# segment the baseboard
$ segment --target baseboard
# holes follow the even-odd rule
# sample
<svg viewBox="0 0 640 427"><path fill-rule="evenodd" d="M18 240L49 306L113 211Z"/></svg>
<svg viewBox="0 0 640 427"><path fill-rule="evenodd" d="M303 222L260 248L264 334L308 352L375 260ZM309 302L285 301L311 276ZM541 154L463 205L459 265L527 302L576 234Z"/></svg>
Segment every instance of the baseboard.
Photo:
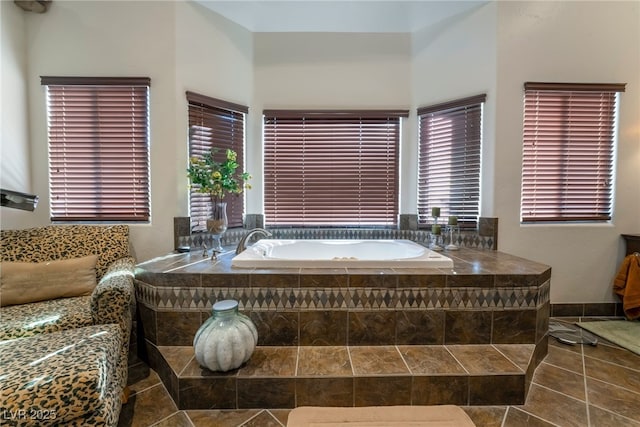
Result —
<svg viewBox="0 0 640 427"><path fill-rule="evenodd" d="M571 317L594 316L624 316L622 307L622 303L556 303L558 304L551 303L551 317Z"/></svg>

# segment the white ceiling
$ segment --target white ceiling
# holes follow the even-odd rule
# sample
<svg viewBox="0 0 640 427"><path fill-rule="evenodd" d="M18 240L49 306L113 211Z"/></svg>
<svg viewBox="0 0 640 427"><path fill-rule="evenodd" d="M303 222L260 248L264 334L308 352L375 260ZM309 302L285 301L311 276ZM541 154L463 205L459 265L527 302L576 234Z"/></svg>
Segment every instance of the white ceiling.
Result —
<svg viewBox="0 0 640 427"><path fill-rule="evenodd" d="M415 1L393 0L381 1L361 0L340 1L324 0L292 0L288 1L270 0L237 0L233 1L215 0L194 0L200 4L253 32L317 32L410 33L435 24L484 4L488 1L465 1L449 0L439 1L423 0Z"/></svg>

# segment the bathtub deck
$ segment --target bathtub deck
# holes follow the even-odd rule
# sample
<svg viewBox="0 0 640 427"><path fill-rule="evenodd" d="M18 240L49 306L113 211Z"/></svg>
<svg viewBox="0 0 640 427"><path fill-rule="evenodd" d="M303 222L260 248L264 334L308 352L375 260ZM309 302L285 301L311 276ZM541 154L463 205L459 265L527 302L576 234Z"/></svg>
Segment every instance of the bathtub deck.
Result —
<svg viewBox="0 0 640 427"><path fill-rule="evenodd" d="M192 347L182 346L159 347L157 362L164 382L179 409L293 408L300 406L342 406L417 405L449 404L462 405L516 405L524 403L534 369L534 345L520 344L496 345L420 346L291 346L257 347L251 359L241 368L225 373L213 373L200 367L194 357Z"/></svg>

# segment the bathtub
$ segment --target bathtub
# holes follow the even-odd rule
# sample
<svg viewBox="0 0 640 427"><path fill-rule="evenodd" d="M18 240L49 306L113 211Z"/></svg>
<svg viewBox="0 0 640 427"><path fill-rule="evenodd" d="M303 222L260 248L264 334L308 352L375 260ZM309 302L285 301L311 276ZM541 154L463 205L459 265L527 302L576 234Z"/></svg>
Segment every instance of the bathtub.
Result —
<svg viewBox="0 0 640 427"><path fill-rule="evenodd" d="M339 268L343 267L354 268L453 268L453 262L449 257L444 256L410 240L342 240L338 239L318 240L296 240L262 239L232 259L232 266L242 268Z"/></svg>

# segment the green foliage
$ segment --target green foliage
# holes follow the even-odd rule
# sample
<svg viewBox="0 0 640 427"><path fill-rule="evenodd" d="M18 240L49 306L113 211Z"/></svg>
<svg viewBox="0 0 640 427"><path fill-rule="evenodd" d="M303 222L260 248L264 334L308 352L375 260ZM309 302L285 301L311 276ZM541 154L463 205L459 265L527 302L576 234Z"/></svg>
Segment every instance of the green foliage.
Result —
<svg viewBox="0 0 640 427"><path fill-rule="evenodd" d="M240 194L245 188L250 190L251 186L246 182L251 178L250 174L246 172L240 173L235 173L239 166L237 162L237 156L236 152L230 149L226 149L226 159L220 163L215 160L215 156L219 149L214 148L202 157L191 157L187 171L192 187L201 193L209 194L213 202L218 202L227 194Z"/></svg>

